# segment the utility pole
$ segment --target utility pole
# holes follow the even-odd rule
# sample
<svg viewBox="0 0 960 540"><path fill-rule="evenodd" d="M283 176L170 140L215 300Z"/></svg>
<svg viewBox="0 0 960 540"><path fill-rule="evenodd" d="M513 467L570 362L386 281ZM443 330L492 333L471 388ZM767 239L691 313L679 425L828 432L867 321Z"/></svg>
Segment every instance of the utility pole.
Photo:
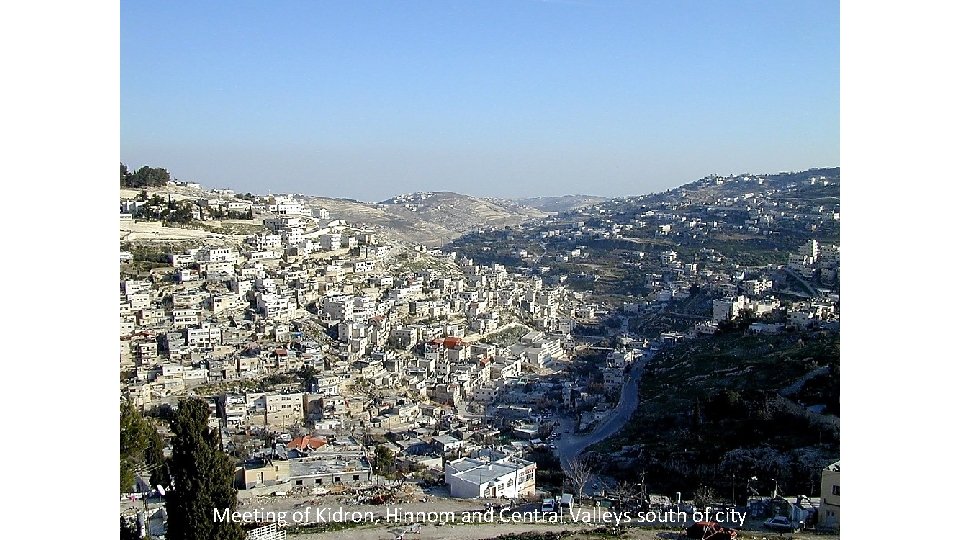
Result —
<svg viewBox="0 0 960 540"><path fill-rule="evenodd" d="M144 494L143 502L144 500L144 517L143 522L145 537L147 540L151 540L151 536L149 526L149 521L150 521L148 509L148 502L149 492Z"/></svg>
<svg viewBox="0 0 960 540"><path fill-rule="evenodd" d="M735 488L736 486L736 477L735 472L732 476L732 498L734 509L736 506Z"/></svg>

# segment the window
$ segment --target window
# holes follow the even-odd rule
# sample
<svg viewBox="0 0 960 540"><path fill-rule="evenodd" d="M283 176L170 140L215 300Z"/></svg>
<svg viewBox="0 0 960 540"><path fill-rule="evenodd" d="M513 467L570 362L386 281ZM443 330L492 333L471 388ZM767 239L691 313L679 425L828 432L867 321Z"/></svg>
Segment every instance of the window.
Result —
<svg viewBox="0 0 960 540"><path fill-rule="evenodd" d="M832 494L838 496L840 495L840 486L838 485L834 485L832 488Z"/></svg>
<svg viewBox="0 0 960 540"><path fill-rule="evenodd" d="M355 481L359 481L360 479L360 478L359 474L355 474L357 475L353 475L353 480Z"/></svg>
<svg viewBox="0 0 960 540"><path fill-rule="evenodd" d="M303 485L303 481L301 480L297 480L296 483L297 486L299 486Z"/></svg>

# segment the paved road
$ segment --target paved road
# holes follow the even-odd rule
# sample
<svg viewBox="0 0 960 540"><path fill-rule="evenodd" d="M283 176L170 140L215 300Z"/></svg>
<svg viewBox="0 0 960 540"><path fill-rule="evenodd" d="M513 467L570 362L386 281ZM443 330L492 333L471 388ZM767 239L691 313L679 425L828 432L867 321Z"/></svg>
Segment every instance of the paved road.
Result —
<svg viewBox="0 0 960 540"><path fill-rule="evenodd" d="M627 422L637 407L638 401L638 386L641 372L647 360L645 356L634 364L630 371L621 391L621 396L617 407L607 415L603 422L591 432L586 434L565 433L556 443L556 451L564 471L568 471L570 463L577 458L584 449L618 432ZM573 426L573 420L565 420L562 425L565 431Z"/></svg>
<svg viewBox="0 0 960 540"><path fill-rule="evenodd" d="M787 274L799 281L804 288L807 289L808 293L814 298L819 297L819 292L808 282L805 279L792 269L786 266L783 267L783 268Z"/></svg>

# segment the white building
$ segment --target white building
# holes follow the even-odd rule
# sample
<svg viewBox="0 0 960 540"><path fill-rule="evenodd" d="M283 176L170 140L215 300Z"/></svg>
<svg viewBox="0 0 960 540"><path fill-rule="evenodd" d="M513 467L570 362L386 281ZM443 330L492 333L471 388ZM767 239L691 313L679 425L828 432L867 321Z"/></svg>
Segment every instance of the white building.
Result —
<svg viewBox="0 0 960 540"><path fill-rule="evenodd" d="M823 469L821 479L821 505L818 512L818 527L833 529L839 529L840 523L840 462L838 461Z"/></svg>
<svg viewBox="0 0 960 540"><path fill-rule="evenodd" d="M200 328L189 328L187 331L187 344L192 347L196 347L205 350L210 350L222 344L222 333L219 327L207 323L203 323Z"/></svg>
<svg viewBox="0 0 960 540"><path fill-rule="evenodd" d="M235 262L238 256L237 252L230 248L202 248L196 253L195 260L200 263L206 263Z"/></svg>
<svg viewBox="0 0 960 540"><path fill-rule="evenodd" d="M730 297L721 299L715 299L713 302L713 321L718 322L732 320L736 319L739 315L740 311L746 307L747 301L744 296L738 296L735 298Z"/></svg>
<svg viewBox="0 0 960 540"><path fill-rule="evenodd" d="M282 236L278 234L259 234L251 236L246 239L246 243L251 246L256 250L261 251L280 248L282 246L283 240Z"/></svg>
<svg viewBox="0 0 960 540"><path fill-rule="evenodd" d="M181 329L200 324L200 310L192 309L173 309L173 324L175 328Z"/></svg>
<svg viewBox="0 0 960 540"><path fill-rule="evenodd" d="M268 319L289 320L294 314L296 306L294 301L285 296L277 294L265 292L259 292L257 295L257 306L261 313Z"/></svg>
<svg viewBox="0 0 960 540"><path fill-rule="evenodd" d="M298 215L282 215L277 217L263 219L263 225L271 231L276 234L293 229L301 229L306 225Z"/></svg>
<svg viewBox="0 0 960 540"><path fill-rule="evenodd" d="M265 414L266 426L269 428L277 428L281 429L302 423L304 418L303 411L303 393L295 393L291 394L268 394L264 396Z"/></svg>
<svg viewBox="0 0 960 540"><path fill-rule="evenodd" d="M516 458L507 457L493 462L474 458L465 458L449 462L445 466L445 481L450 487L451 496L458 498L478 498L482 497L515 499L524 496L534 494L536 487L536 463Z"/></svg>

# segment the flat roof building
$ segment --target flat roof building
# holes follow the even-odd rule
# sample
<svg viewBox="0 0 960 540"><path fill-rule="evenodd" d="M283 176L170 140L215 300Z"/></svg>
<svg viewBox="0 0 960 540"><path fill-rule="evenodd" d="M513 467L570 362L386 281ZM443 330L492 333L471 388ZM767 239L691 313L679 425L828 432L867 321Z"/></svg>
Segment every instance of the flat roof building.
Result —
<svg viewBox="0 0 960 540"><path fill-rule="evenodd" d="M491 462L484 459L466 458L448 462L445 468L445 481L450 487L451 496L458 498L473 498L502 497L512 499L534 494L535 490L536 463L513 457L508 457L503 459Z"/></svg>

